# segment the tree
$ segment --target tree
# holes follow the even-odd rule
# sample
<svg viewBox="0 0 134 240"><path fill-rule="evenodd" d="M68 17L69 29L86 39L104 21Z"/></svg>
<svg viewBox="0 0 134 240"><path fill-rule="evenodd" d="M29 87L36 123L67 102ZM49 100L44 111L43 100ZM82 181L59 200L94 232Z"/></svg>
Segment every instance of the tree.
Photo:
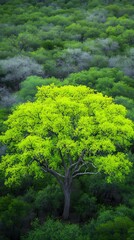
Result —
<svg viewBox="0 0 134 240"><path fill-rule="evenodd" d="M0 169L5 170L6 184L19 183L24 176L29 173L33 174L37 177L46 173L52 174L57 180L63 191L65 200L64 204L63 219L69 218L70 198L72 183L75 178L84 175L100 174L103 171L106 175L109 182L113 179L118 180L124 179L125 175L129 173L131 164L127 158L126 152L130 144L130 140L134 137L133 124L129 119L125 118L126 112L124 107L113 103L111 98L105 97L100 93L96 93L85 86L70 86L58 87L52 85L40 87L36 96L37 98L35 102L28 102L18 106L10 116L6 122L8 129L0 139L8 146L7 154L3 156Z"/></svg>

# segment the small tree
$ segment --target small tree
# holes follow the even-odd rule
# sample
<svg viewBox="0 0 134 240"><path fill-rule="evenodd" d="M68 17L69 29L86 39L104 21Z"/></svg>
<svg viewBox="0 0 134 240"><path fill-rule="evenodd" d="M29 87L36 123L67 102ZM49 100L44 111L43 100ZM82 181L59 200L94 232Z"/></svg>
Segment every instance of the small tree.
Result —
<svg viewBox="0 0 134 240"><path fill-rule="evenodd" d="M71 188L73 180L77 177L84 175L99 174L102 170L107 176L107 180L116 179L120 180L124 179L125 174L128 174L131 164L127 158L126 151L130 144L130 139L134 136L133 125L130 119L125 118L126 112L124 107L113 103L111 98L105 97L100 93L94 93L94 91L84 86L80 86L76 87L72 86L56 87L53 85L40 87L37 94L37 100L34 102L28 102L18 106L10 116L6 122L8 129L1 138L2 142L8 145L8 151L1 161L0 168L5 170L6 182L8 184L15 182L19 182L28 172L33 173L38 177L39 174L48 173L52 174L57 180L63 190L65 199L64 205L63 218L67 219L69 216L70 200Z"/></svg>

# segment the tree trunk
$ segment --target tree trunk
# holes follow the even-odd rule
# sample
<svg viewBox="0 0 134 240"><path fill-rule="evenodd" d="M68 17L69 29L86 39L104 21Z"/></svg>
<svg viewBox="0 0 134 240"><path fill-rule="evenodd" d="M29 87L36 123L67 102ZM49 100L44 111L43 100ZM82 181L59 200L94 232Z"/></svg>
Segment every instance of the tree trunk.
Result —
<svg viewBox="0 0 134 240"><path fill-rule="evenodd" d="M63 188L64 194L64 206L63 215L63 219L66 220L69 218L70 203L71 188L71 185L66 182L65 183Z"/></svg>

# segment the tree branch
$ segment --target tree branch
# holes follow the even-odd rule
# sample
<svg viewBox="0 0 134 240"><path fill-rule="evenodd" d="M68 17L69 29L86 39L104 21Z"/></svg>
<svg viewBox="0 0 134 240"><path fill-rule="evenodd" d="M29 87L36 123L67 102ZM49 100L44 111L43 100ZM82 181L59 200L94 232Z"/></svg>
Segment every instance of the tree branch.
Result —
<svg viewBox="0 0 134 240"><path fill-rule="evenodd" d="M75 171L74 169L73 176L74 177L79 175L90 174L96 174L94 172L90 172L88 171L89 167L89 163L90 164L96 169L96 166L91 162L86 162L82 161L84 162L79 166L79 169L78 167ZM80 173L80 170L83 168L81 167L86 167L85 171Z"/></svg>
<svg viewBox="0 0 134 240"><path fill-rule="evenodd" d="M66 168L66 164L64 160L60 149L59 148L59 153L61 158L64 169L66 172L67 166Z"/></svg>
<svg viewBox="0 0 134 240"><path fill-rule="evenodd" d="M46 169L47 171L48 172L52 174L57 177L65 178L65 176L52 169L48 168Z"/></svg>
<svg viewBox="0 0 134 240"><path fill-rule="evenodd" d="M47 171L49 173L53 175L57 180L62 187L63 187L63 180L62 182L61 177L64 178L66 178L64 176L53 170L48 168Z"/></svg>
<svg viewBox="0 0 134 240"><path fill-rule="evenodd" d="M47 172L42 166L41 168L46 174Z"/></svg>
<svg viewBox="0 0 134 240"><path fill-rule="evenodd" d="M80 171L83 166L87 165L86 161L85 163L83 163L79 166L80 167L76 169L78 170L74 170L73 173L74 174Z"/></svg>
<svg viewBox="0 0 134 240"><path fill-rule="evenodd" d="M87 175L95 175L99 173L100 172L82 172L84 173L80 172L82 173L77 173L72 177L74 178L78 176Z"/></svg>
<svg viewBox="0 0 134 240"><path fill-rule="evenodd" d="M60 184L62 187L63 185L63 180L62 182L61 178L65 178L65 176L52 169L49 168L46 160L45 165L39 161L35 156L34 159L36 161L37 161L41 168L45 173L49 173L53 175L57 180Z"/></svg>
<svg viewBox="0 0 134 240"><path fill-rule="evenodd" d="M83 150L81 155L79 157L77 162L70 165L69 170L71 170L75 165L74 172L76 170L81 162L83 162L83 157L85 153L85 150Z"/></svg>

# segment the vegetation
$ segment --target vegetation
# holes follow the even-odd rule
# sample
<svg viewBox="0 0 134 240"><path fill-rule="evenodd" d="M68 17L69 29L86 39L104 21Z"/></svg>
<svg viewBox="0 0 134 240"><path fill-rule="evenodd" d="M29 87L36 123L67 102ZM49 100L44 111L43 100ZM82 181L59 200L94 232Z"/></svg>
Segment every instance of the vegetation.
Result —
<svg viewBox="0 0 134 240"><path fill-rule="evenodd" d="M133 125L131 121L125 118L125 109L121 106L113 104L110 98L104 97L100 93L96 94L90 89L83 87L78 87L66 86L58 88L53 86L40 88L37 95L37 100L33 103L27 103L20 105L8 119L6 122L8 128L1 140L9 146L9 151L2 159L0 169L5 169L5 175L8 183L19 181L21 177L27 174L27 172L34 172L37 177L39 173L38 166L45 172L53 175L61 186L64 193L65 202L64 205L63 218L68 219L69 215L71 186L74 178L83 175L87 175L96 174L103 171L108 175L108 182L113 178L121 180L129 171L130 163L126 158L126 154L122 154L122 148L125 152L125 146L130 146L129 140L134 136Z"/></svg>
<svg viewBox="0 0 134 240"><path fill-rule="evenodd" d="M133 16L134 8L132 0L87 0L83 1L77 0L68 1L64 0L13 0L1 0L0 7L0 25L1 33L0 56L0 175L0 240L62 239L95 240L130 240L134 238L134 190L133 181L134 175L133 171L134 149L134 79L134 23ZM68 220L63 222L63 218Z"/></svg>

